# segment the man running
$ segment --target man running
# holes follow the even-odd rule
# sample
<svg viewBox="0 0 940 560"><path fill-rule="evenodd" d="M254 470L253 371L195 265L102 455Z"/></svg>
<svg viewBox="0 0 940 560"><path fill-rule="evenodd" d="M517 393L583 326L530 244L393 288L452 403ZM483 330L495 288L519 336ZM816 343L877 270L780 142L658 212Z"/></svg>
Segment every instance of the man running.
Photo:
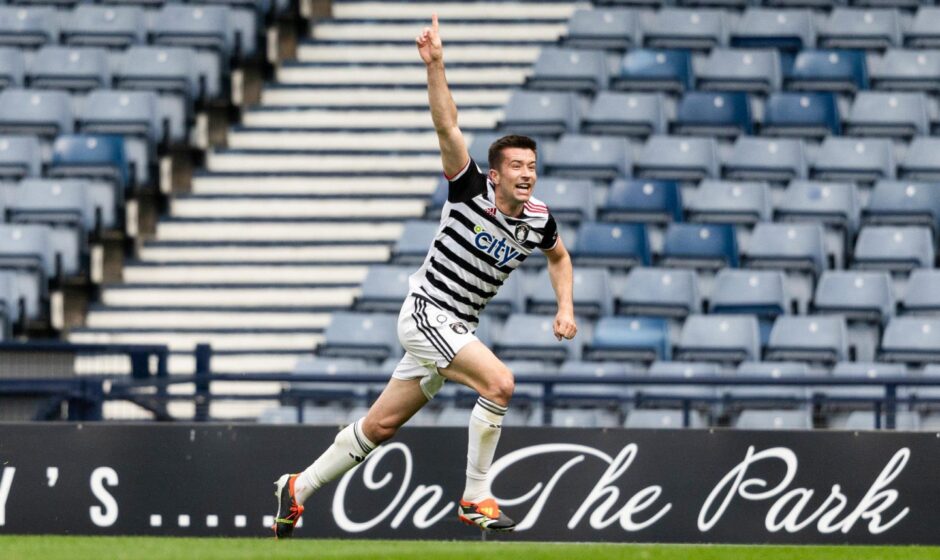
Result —
<svg viewBox="0 0 940 560"><path fill-rule="evenodd" d="M285 474L275 483L278 508L274 530L278 538L290 537L307 499L320 488L362 462L376 446L393 437L399 428L433 398L447 379L473 388L480 395L470 415L466 483L457 511L460 520L488 531L512 531L516 524L500 510L491 493L488 474L514 387L513 373L474 335L482 310L510 274L537 248L544 252L558 307L553 327L557 340L574 338L577 331L572 302L572 263L557 230L557 225L545 204L532 196L536 180L536 143L528 137L511 135L496 140L488 150L489 174L483 174L469 155L457 118L457 109L446 81L437 14L416 39L418 51L426 66L430 110L439 141L444 173L449 182L448 200L442 211L441 223L424 263L409 279L410 291L399 314L398 337L406 352L381 395L362 418L339 432L332 445L301 474Z"/></svg>

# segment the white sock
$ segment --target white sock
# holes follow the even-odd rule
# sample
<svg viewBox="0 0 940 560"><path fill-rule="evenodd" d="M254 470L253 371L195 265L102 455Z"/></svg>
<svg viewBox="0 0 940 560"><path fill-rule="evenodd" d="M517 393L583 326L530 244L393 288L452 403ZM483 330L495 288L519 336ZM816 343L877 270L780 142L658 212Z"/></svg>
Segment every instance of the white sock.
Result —
<svg viewBox="0 0 940 560"><path fill-rule="evenodd" d="M466 484L463 496L464 501L478 502L491 496L488 473L494 457L500 434L502 421L508 409L480 396L472 411L469 426L469 434L466 479Z"/></svg>
<svg viewBox="0 0 940 560"><path fill-rule="evenodd" d="M317 490L327 483L337 478L352 468L361 463L376 446L366 438L362 430L362 418L356 422L349 425L338 433L332 445L312 464L298 476L295 482L295 498L298 504L302 504Z"/></svg>

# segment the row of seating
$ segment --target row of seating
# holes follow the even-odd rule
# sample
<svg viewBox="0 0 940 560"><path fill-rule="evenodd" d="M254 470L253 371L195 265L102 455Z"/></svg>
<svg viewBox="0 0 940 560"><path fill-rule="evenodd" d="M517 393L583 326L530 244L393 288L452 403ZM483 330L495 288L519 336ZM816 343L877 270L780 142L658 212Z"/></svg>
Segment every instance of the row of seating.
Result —
<svg viewBox="0 0 940 560"><path fill-rule="evenodd" d="M620 8L579 9L570 17L564 41L569 45L622 50L635 47L705 49L722 46L795 50L817 46L821 48L882 49L894 46L933 47L940 45L940 7L919 6L913 16L888 8L859 8L836 6L829 13L814 12L808 9L789 9L769 7L748 7L740 14L696 7L680 8L664 7L654 12Z"/></svg>
<svg viewBox="0 0 940 560"><path fill-rule="evenodd" d="M731 13L753 6L765 6L775 8L809 8L815 11L828 11L839 7L850 6L868 8L894 8L904 10L914 10L921 6L931 6L936 4L935 0L592 0L592 4L600 9L628 7L635 8L639 7L658 8L675 6L701 8L715 8Z"/></svg>
<svg viewBox="0 0 940 560"><path fill-rule="evenodd" d="M267 15L272 9L279 13L287 11L290 7L289 3L284 0L6 0L0 1L0 5L5 4L34 7L47 6L65 10L71 9L85 5L96 4L121 7L126 6L136 6L148 8L159 8L166 4L189 3L196 3L201 4L205 3L242 8L249 8L257 11L262 15Z"/></svg>

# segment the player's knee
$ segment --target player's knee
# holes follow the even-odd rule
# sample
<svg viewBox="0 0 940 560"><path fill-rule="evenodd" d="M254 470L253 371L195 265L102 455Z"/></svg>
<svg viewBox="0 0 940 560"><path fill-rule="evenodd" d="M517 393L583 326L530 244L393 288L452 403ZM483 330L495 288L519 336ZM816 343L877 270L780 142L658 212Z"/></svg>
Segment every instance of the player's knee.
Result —
<svg viewBox="0 0 940 560"><path fill-rule="evenodd" d="M396 423L387 419L372 420L367 418L363 423L363 430L367 438L377 445L382 443L394 437L399 427Z"/></svg>
<svg viewBox="0 0 940 560"><path fill-rule="evenodd" d="M482 396L494 402L503 406L508 406L514 391L514 377L509 369L507 368L499 375L494 377L488 384L486 389L487 393Z"/></svg>

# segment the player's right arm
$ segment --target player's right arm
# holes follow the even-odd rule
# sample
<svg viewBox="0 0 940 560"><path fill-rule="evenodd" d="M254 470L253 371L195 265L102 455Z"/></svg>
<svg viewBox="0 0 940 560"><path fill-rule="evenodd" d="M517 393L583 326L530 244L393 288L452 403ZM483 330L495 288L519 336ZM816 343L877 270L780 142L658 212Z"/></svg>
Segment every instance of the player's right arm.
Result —
<svg viewBox="0 0 940 560"><path fill-rule="evenodd" d="M442 42L440 38L438 18L436 12L432 17L432 26L424 28L423 32L416 39L418 51L427 68L427 76L429 103L433 122L439 141L444 172L447 177L453 177L462 171L469 162L469 155L466 144L457 122L457 107L453 100L445 75Z"/></svg>

